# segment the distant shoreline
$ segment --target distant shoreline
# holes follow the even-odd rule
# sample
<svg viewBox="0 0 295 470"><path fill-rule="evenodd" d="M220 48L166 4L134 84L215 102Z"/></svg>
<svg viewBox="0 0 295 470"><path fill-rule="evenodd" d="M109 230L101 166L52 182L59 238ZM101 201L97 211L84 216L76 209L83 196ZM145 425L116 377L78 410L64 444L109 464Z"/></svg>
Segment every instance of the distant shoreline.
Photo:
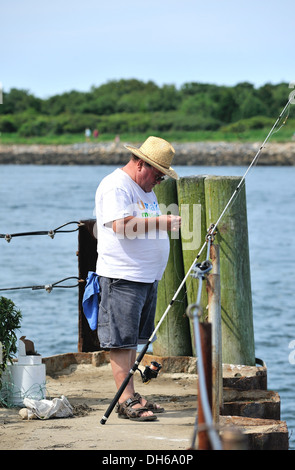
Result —
<svg viewBox="0 0 295 470"><path fill-rule="evenodd" d="M84 143L69 145L0 145L0 164L37 165L118 165L126 163L129 159L130 153L124 148L123 143L117 144L112 143ZM172 165L221 166L240 166L249 165L261 146L261 143L194 142L196 143L173 143L176 153ZM260 165L295 166L295 142L287 143L269 143L262 151L258 163Z"/></svg>

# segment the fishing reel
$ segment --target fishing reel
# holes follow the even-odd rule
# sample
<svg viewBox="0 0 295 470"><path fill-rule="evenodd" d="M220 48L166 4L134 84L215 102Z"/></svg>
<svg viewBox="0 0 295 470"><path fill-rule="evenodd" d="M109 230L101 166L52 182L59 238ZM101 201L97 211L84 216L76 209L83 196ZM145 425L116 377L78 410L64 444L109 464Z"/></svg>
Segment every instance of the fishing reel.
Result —
<svg viewBox="0 0 295 470"><path fill-rule="evenodd" d="M162 367L161 364L157 363L156 361L152 361L150 366L146 366L144 372L143 372L139 369L138 369L140 372L142 380L144 384L148 384L151 380L157 378L159 372Z"/></svg>
<svg viewBox="0 0 295 470"><path fill-rule="evenodd" d="M204 275L208 273L212 268L212 264L210 260L206 260L201 263L197 263L193 268L192 271L191 276L197 278L202 277L200 278L205 279Z"/></svg>

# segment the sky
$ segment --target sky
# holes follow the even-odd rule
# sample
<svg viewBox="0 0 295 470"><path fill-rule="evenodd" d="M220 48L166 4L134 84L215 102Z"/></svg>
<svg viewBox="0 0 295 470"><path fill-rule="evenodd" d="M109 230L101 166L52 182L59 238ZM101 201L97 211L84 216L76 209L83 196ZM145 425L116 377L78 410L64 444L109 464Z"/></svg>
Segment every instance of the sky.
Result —
<svg viewBox="0 0 295 470"><path fill-rule="evenodd" d="M134 78L146 82L150 80L161 86L167 84L179 87L188 82L211 83L230 86L246 81L258 87L267 83L295 82L294 38L295 24L295 0L145 0L51 0L47 2L38 0L1 0L0 5L0 41L1 45L0 80L3 90L7 92L12 88L24 89L43 99L58 94L73 90L88 91L109 81Z"/></svg>

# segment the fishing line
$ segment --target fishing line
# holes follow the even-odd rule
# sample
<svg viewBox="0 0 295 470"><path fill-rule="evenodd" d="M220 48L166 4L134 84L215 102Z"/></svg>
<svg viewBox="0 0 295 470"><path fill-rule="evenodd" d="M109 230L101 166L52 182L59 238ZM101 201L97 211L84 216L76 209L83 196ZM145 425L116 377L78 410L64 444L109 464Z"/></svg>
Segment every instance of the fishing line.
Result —
<svg viewBox="0 0 295 470"><path fill-rule="evenodd" d="M240 183L238 185L232 195L218 219L216 223L212 225L209 234L214 232L217 228L218 225L223 217L225 213L236 197L238 195L239 191L245 182L245 180L252 167L256 165L261 153L267 142L271 136L274 132L278 124L281 120L287 109L288 111L288 116L283 120L282 124L278 130L285 124L288 118L289 114L289 109L291 102L290 98L280 114L275 123L269 132L249 166L241 179ZM204 243L202 250L202 252L204 248Z"/></svg>

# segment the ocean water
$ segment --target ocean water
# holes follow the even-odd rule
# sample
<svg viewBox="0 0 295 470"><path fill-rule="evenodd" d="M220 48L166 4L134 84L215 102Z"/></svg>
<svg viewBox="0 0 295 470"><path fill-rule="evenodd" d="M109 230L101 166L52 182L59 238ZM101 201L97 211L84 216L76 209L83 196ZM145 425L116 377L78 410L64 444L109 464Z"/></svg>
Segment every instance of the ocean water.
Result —
<svg viewBox="0 0 295 470"><path fill-rule="evenodd" d="M290 437L290 448L295 449L295 412L294 407L295 371L295 239L294 235L295 221L295 167L274 167L256 166L247 175L246 186L254 325L256 356L265 361L268 369L268 389L277 391L281 398L281 419L287 421ZM0 233L14 233L54 229L65 223L94 217L94 196L99 181L115 167L103 166L36 166L0 165ZM25 236L12 239L10 243L0 238L0 289L51 284L67 277L78 275L77 255L78 241L77 232L56 234L53 240L48 236ZM0 295L10 298L21 309L23 317L21 330L17 336L23 335L34 341L36 349L43 357L77 350L78 334L78 288L63 289L54 288L50 294L43 290L30 289L0 291ZM180 176L203 174L242 176L247 169L243 167L208 167L182 166L175 168ZM76 284L75 279L61 285ZM75 224L64 229L76 229Z"/></svg>

